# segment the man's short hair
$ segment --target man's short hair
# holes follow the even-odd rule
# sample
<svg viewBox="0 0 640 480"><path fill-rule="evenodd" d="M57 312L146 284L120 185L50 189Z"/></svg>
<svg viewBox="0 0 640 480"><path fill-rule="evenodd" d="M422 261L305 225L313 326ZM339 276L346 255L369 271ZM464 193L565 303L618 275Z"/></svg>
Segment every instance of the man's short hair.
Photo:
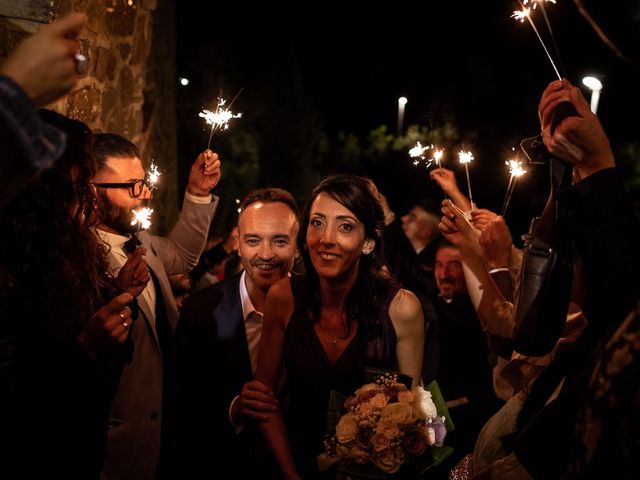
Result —
<svg viewBox="0 0 640 480"><path fill-rule="evenodd" d="M427 219L431 226L437 228L440 222L441 214L440 205L435 201L430 198L425 197L418 200L415 206L420 208L427 213ZM439 233L439 230L436 232Z"/></svg>
<svg viewBox="0 0 640 480"><path fill-rule="evenodd" d="M274 203L279 202L284 204L289 207L297 219L299 219L299 212L296 201L288 191L278 188L265 188L261 189L258 189L251 192L243 199L240 205L240 213L241 213L252 204L257 202L270 203Z"/></svg>
<svg viewBox="0 0 640 480"><path fill-rule="evenodd" d="M138 148L129 140L117 134L109 133L95 133L89 138L88 151L91 156L96 163L98 172L106 167L107 158L111 157L120 158L140 158L140 154Z"/></svg>

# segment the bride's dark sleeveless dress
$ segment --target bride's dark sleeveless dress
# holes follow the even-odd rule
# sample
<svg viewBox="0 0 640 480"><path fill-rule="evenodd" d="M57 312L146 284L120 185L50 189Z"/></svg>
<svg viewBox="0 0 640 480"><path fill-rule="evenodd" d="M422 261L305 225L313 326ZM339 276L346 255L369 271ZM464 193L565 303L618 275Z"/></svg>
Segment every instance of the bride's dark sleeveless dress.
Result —
<svg viewBox="0 0 640 480"><path fill-rule="evenodd" d="M379 334L374 336L366 333L360 328L335 364L331 364L317 335L306 308L305 293L300 277L294 276L290 279L294 300L294 310L285 333L284 350L284 358L290 390L290 401L285 418L286 418L289 441L297 468L303 479L322 478L317 468L316 457L323 449L328 401L331 390L336 390L345 395L350 395L363 384L365 367L375 367L397 371L396 348L397 339L394 328L388 314L389 304L398 291L398 287L390 285L380 307L378 319L380 323Z"/></svg>

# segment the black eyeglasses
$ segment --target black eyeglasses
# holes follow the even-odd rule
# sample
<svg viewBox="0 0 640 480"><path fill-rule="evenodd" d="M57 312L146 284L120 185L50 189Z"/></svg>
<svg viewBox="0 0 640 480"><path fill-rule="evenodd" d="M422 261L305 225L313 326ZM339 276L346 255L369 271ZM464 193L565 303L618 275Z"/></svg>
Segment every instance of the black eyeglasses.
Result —
<svg viewBox="0 0 640 480"><path fill-rule="evenodd" d="M146 184L146 176L144 179L136 180L131 182L123 183L92 183L94 186L102 188L114 188L129 189L131 196L135 198L140 196L142 193Z"/></svg>

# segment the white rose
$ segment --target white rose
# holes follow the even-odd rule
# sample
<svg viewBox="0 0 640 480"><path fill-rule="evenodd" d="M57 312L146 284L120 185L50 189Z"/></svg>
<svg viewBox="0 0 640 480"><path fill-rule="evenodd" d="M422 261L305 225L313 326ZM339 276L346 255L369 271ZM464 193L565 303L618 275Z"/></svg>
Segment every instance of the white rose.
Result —
<svg viewBox="0 0 640 480"><path fill-rule="evenodd" d="M414 394L414 400L413 405L424 418L435 418L437 415L437 410L435 405L432 399L431 393L420 386L417 386L412 389L412 393Z"/></svg>

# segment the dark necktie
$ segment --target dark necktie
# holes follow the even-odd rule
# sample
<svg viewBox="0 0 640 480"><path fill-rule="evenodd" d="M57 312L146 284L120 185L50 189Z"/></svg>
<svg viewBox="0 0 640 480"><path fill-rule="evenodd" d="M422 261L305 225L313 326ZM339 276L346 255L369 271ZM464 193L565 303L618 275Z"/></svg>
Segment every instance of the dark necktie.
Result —
<svg viewBox="0 0 640 480"><path fill-rule="evenodd" d="M123 246L123 250L128 254L132 254L138 246L142 245L141 244L140 240L138 238L136 233L132 233L130 239L125 242Z"/></svg>

